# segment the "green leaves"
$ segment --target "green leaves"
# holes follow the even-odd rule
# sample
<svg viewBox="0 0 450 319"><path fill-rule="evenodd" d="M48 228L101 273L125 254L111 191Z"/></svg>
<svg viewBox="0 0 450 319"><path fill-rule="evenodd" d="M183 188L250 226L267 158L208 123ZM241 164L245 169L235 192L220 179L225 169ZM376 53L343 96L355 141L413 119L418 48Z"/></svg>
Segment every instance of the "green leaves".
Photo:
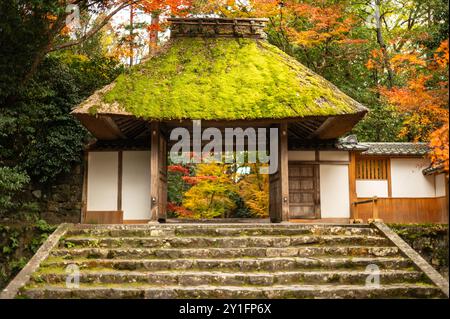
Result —
<svg viewBox="0 0 450 319"><path fill-rule="evenodd" d="M110 82L120 71L117 61L107 58L98 57L91 59L66 52L66 53L47 57L36 75L21 91L18 99L0 109L0 213L17 209L24 206L20 199L20 191L29 183L43 183L48 184L55 180L60 174L69 172L72 166L81 161L83 146L88 136L86 130L69 114L72 108L98 88Z"/></svg>
<svg viewBox="0 0 450 319"><path fill-rule="evenodd" d="M13 197L15 193L22 189L30 180L29 176L27 174L16 167L0 167L0 213L17 206L17 203L13 201Z"/></svg>

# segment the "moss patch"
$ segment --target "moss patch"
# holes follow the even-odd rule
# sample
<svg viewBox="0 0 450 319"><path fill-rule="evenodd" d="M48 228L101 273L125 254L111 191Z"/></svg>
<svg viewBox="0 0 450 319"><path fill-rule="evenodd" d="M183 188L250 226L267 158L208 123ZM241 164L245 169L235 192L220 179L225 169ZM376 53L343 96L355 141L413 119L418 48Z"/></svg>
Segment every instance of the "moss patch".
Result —
<svg viewBox="0 0 450 319"><path fill-rule="evenodd" d="M448 225L440 224L388 224L393 230L425 259L446 278L448 278L449 261L448 246Z"/></svg>
<svg viewBox="0 0 450 319"><path fill-rule="evenodd" d="M362 110L358 103L340 91L333 85L275 47L263 41L248 39L220 39L182 38L175 40L165 52L135 67L130 71L119 76L110 90L102 95L103 102L116 105L137 116L149 119L225 119L229 120L244 119L284 118L355 113Z"/></svg>

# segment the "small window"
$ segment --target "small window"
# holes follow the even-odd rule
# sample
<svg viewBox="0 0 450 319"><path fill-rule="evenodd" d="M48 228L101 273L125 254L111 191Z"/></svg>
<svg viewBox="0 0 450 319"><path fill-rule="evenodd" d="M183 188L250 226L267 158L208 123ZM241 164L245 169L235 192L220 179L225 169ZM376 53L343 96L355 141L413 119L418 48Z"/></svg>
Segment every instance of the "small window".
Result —
<svg viewBox="0 0 450 319"><path fill-rule="evenodd" d="M388 158L381 159L361 158L356 161L356 178L363 180L388 180Z"/></svg>

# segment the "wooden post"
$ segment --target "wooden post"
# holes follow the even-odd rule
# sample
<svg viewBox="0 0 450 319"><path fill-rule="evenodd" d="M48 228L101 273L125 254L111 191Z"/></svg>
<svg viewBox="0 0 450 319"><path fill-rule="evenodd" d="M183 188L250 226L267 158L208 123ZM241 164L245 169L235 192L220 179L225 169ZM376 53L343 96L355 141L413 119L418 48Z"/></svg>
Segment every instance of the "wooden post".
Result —
<svg viewBox="0 0 450 319"><path fill-rule="evenodd" d="M86 219L87 209L87 201L88 181L88 169L89 151L86 150L84 154L84 165L83 180L82 201L82 206L81 210L80 223L85 223Z"/></svg>
<svg viewBox="0 0 450 319"><path fill-rule="evenodd" d="M279 135L280 135L279 144L279 168L280 172L281 194L281 221L289 221L289 189L288 160L288 123L281 123Z"/></svg>
<svg viewBox="0 0 450 319"><path fill-rule="evenodd" d="M123 166L123 151L119 151L118 154L118 190L117 207L117 211L122 211L122 186Z"/></svg>
<svg viewBox="0 0 450 319"><path fill-rule="evenodd" d="M353 220L354 222L358 222L359 219L358 206L357 204L352 204L353 208L354 206L354 211Z"/></svg>
<svg viewBox="0 0 450 319"><path fill-rule="evenodd" d="M151 138L150 175L151 183L150 181L151 188L150 192L151 208L151 220L153 221L166 222L167 202L167 171L166 173L167 166L165 161L167 160L166 151L166 140L164 136L161 132L160 122L151 122L150 129L151 127Z"/></svg>
<svg viewBox="0 0 450 319"><path fill-rule="evenodd" d="M388 188L388 197L391 198L392 196L392 188L391 171L391 160L389 157L387 160L387 170Z"/></svg>
<svg viewBox="0 0 450 319"><path fill-rule="evenodd" d="M372 203L373 207L372 216L374 220L378 220L379 219L378 204L378 200L376 196L373 199L373 205Z"/></svg>
<svg viewBox="0 0 450 319"><path fill-rule="evenodd" d="M358 206L353 203L357 201L356 186L356 153L354 152L350 152L349 174L349 186L350 208L350 215L352 220L354 220L358 219L357 207Z"/></svg>
<svg viewBox="0 0 450 319"><path fill-rule="evenodd" d="M151 221L157 221L159 217L158 203L159 199L160 180L159 175L159 165L160 139L160 135L159 122L151 122L150 129L151 127L151 136L150 175L150 181L151 189L150 187L151 213Z"/></svg>

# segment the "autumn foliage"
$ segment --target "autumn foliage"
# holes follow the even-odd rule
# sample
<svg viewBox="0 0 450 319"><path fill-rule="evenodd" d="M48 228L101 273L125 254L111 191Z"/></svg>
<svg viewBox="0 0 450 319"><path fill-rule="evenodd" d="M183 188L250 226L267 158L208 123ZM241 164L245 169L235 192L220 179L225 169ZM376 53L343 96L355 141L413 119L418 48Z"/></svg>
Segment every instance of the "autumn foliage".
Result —
<svg viewBox="0 0 450 319"><path fill-rule="evenodd" d="M391 58L391 62L397 74L405 79L405 84L389 88L380 86L380 93L386 98L388 102L398 107L400 111L405 113L406 117L401 134L408 136L416 141L429 141L432 151L430 156L434 166L443 166L448 173L449 161L448 138L449 117L448 102L449 104L448 81L449 43L447 38L430 57L417 53L397 54Z"/></svg>
<svg viewBox="0 0 450 319"><path fill-rule="evenodd" d="M246 212L245 217L267 218L268 214L268 174L259 174L260 164L248 164L240 169L235 164L215 163L200 163L196 164L172 165L168 166L169 180L172 184L179 185L173 191L169 191L169 198L168 211L172 216L182 218L213 218L220 217L224 218L237 217L242 217L242 209Z"/></svg>

